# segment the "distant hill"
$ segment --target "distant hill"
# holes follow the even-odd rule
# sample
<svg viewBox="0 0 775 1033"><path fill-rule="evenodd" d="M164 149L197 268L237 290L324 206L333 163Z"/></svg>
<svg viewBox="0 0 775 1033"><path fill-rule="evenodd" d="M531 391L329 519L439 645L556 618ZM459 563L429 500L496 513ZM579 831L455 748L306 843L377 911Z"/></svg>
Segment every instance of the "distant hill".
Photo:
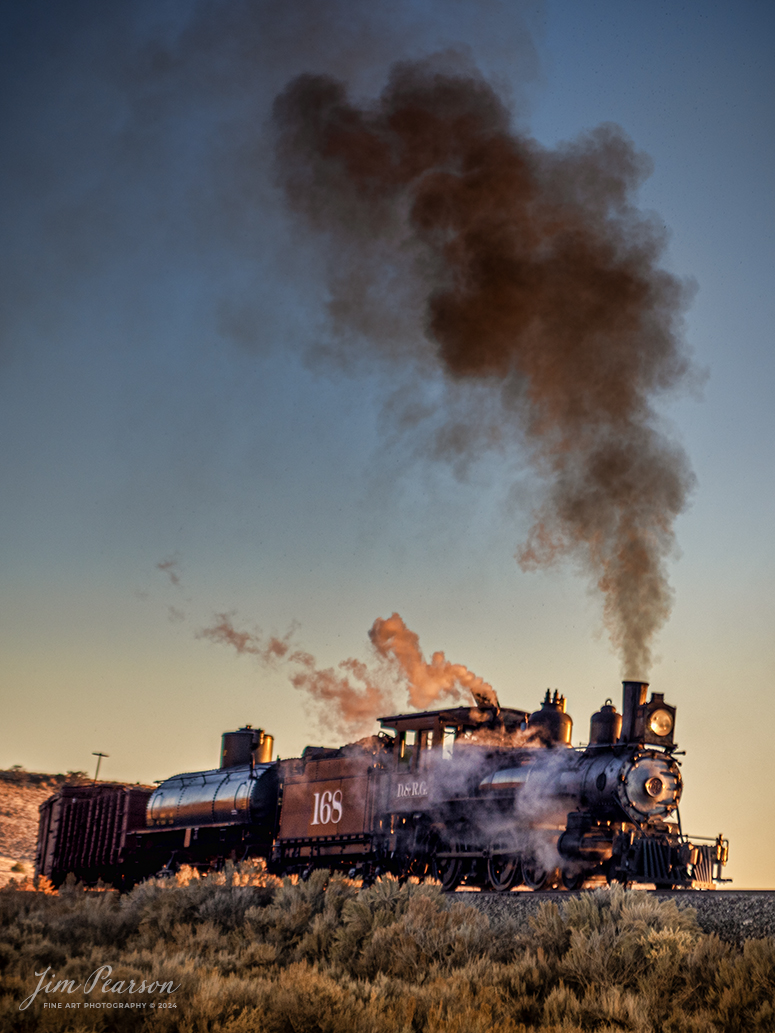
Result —
<svg viewBox="0 0 775 1033"><path fill-rule="evenodd" d="M40 804L63 785L90 781L84 772L69 772L65 774L53 774L28 772L18 766L7 770L0 770L0 885L4 885L12 877L19 878L32 873L34 866Z"/></svg>

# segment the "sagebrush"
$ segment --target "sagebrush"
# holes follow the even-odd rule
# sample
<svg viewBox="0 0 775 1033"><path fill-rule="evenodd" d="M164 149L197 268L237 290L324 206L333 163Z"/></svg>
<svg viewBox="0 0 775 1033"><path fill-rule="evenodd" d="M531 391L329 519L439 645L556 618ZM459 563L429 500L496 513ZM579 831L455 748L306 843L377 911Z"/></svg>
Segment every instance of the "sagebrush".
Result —
<svg viewBox="0 0 775 1033"><path fill-rule="evenodd" d="M367 890L340 876L317 870L307 882L270 877L260 865L241 865L204 878L185 870L174 880L149 880L123 896L108 890L88 891L70 881L56 895L28 882L0 890L0 1027L5 1031L68 1031L151 1030L172 1033L506 1033L599 1031L603 1033L775 1033L775 939L751 940L741 950L699 930L693 911L640 892L615 887L544 905L526 930L509 921L495 922L435 885L382 879ZM177 989L133 994L147 1004L146 1009L84 1008L96 993L42 991L24 1011L19 1006L35 989L41 971L74 987L106 963L114 986L139 986L145 980ZM43 1007L44 1002L80 1005L71 1009Z"/></svg>

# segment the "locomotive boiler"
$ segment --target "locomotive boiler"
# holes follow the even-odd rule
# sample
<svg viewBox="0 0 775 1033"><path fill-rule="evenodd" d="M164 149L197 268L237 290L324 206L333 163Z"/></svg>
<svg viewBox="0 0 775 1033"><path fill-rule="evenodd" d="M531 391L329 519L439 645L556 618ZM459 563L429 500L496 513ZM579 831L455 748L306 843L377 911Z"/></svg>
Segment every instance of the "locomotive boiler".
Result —
<svg viewBox="0 0 775 1033"><path fill-rule="evenodd" d="M729 849L726 839L691 840L683 834L679 816L682 781L675 740L675 709L643 682L624 682L621 715L609 699L591 719L588 745L571 747L572 723L561 694L548 692L540 708L532 713L499 706L496 699L478 699L477 705L381 717L381 733L339 748L307 747L299 758L272 761L272 737L250 726L224 734L219 768L177 775L151 788L99 784L64 788L42 805L36 870L58 884L71 871L86 883L100 879L122 887L186 864L203 869L217 868L227 859L264 858L271 872L306 875L318 867L343 870L368 882L382 874L436 878L450 892L461 884L502 893L516 887L573 889L589 881L677 888L712 888L721 880Z"/></svg>

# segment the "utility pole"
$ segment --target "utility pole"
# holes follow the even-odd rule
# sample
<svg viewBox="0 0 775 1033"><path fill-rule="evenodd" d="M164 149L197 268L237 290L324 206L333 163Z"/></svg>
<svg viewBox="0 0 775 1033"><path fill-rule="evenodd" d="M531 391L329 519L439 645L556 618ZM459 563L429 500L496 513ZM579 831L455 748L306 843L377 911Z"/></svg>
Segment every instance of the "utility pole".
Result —
<svg viewBox="0 0 775 1033"><path fill-rule="evenodd" d="M93 752L92 755L98 757L94 781L96 782L98 780L98 776L101 760L104 757L110 756L101 752Z"/></svg>

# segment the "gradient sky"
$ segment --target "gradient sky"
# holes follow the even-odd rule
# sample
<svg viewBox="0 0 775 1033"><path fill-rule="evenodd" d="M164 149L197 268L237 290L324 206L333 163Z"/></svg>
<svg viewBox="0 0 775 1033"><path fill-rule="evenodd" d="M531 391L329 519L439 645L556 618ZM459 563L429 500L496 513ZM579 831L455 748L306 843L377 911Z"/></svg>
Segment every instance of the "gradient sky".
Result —
<svg viewBox="0 0 775 1033"><path fill-rule="evenodd" d="M221 731L249 722L272 731L281 757L322 738L282 665L272 670L196 635L223 611L242 627L286 634L325 665L368 654L367 631L374 619L399 611L428 654L437 648L494 684L504 705L533 708L549 685L566 693L576 741L586 741L589 715L609 697L620 703L619 664L602 629L600 599L572 564L525 574L513 558L528 529L538 486L519 453L474 464L462 474L418 455L411 438L397 434L384 408L399 383L385 368L336 369L318 356L327 331L320 253L289 221L271 175L270 105L287 81L301 71L327 72L348 80L357 96L376 95L392 62L460 44L511 99L516 123L550 146L603 122L617 122L654 163L639 199L668 229L667 268L697 284L685 331L699 372L691 388L659 406L698 477L690 506L676 524L680 552L670 564L676 605L657 642L651 685L678 708L677 737L685 751L682 821L690 835L729 835L735 887L775 887L775 814L769 789L774 734L775 380L773 277L775 243L775 9L770 2L551 0L541 3L406 0L392 5L334 2L32 2L0 6L0 104L3 150L0 168L0 386L1 684L0 765L48 771L93 769L92 751L105 751L104 778L147 781L217 764Z"/></svg>

